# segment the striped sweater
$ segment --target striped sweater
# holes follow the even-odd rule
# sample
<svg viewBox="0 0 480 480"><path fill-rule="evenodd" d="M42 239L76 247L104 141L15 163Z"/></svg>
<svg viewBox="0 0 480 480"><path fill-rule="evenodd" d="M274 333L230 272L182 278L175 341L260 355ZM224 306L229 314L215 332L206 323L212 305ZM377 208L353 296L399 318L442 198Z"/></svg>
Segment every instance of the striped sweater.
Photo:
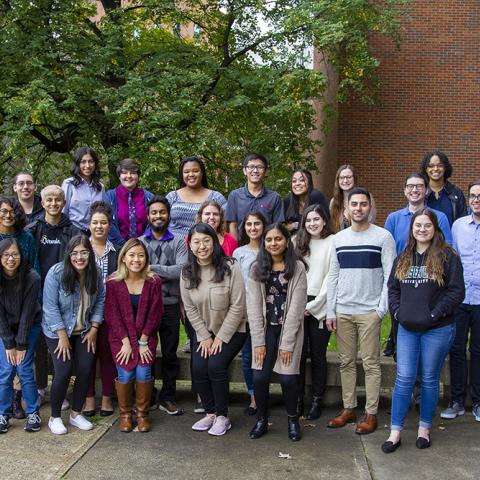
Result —
<svg viewBox="0 0 480 480"><path fill-rule="evenodd" d="M395 241L388 231L375 225L370 225L366 231L354 232L351 227L340 232L334 236L333 240L331 262L328 280L327 293L327 318L335 318L336 314L363 314L375 310L382 319L388 308L388 300L387 283L396 253Z"/></svg>

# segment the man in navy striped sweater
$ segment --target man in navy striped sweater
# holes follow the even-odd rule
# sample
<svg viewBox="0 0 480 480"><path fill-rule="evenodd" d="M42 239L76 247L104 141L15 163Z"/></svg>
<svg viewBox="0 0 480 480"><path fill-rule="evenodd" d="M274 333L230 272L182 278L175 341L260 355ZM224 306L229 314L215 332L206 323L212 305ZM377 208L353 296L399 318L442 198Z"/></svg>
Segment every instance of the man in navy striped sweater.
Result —
<svg viewBox="0 0 480 480"><path fill-rule="evenodd" d="M341 413L329 421L328 428L338 428L356 421L355 409L357 405L356 390L356 363L358 338L365 377L366 397L365 415L357 424L355 432L359 434L369 434L377 428L377 413L381 381L380 358L380 338L381 322L388 308L387 283L396 253L395 241L389 231L368 222L371 205L371 198L368 190L358 187L352 190L348 197L348 209L351 219L351 227L339 232L333 239L333 250L328 280L327 303L327 329L336 332L337 346L340 363L343 402L344 408Z"/></svg>

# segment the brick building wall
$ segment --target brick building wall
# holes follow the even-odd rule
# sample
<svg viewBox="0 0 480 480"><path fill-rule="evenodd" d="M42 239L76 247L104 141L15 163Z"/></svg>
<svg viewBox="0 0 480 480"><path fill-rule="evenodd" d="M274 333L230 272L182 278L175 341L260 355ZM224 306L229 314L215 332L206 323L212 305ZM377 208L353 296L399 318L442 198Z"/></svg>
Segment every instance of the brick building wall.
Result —
<svg viewBox="0 0 480 480"><path fill-rule="evenodd" d="M393 43L383 38L372 38L372 46L381 63L379 74L381 81L380 104L370 107L355 99L339 109L337 157L338 165L351 162L358 170L361 184L369 188L375 196L379 210L377 222L382 225L388 212L404 207L403 177L411 171L416 171L423 156L429 150L440 149L446 152L454 168L451 181L465 190L470 180L480 175L480 1L442 0L428 1L412 0L410 14L402 22L402 41L399 50Z"/></svg>

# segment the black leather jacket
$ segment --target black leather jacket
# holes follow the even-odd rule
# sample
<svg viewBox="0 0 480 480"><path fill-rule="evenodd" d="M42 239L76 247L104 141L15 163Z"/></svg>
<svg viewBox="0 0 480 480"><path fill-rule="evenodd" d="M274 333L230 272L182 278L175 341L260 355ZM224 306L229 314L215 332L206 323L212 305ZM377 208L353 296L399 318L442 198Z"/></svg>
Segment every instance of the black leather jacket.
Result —
<svg viewBox="0 0 480 480"><path fill-rule="evenodd" d="M448 181L445 181L444 189L452 205L453 217L453 222L459 218L467 215L467 206L465 198L463 193L461 189ZM434 193L430 188L427 193L426 200L426 204L428 201Z"/></svg>

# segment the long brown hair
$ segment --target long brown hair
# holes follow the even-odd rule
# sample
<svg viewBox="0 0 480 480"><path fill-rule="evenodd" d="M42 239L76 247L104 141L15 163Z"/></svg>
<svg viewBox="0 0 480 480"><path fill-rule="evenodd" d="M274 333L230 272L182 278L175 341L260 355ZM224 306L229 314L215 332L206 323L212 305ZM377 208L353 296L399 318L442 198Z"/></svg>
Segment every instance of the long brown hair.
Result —
<svg viewBox="0 0 480 480"><path fill-rule="evenodd" d="M434 227L434 235L428 248L425 253L426 260L425 263L428 278L436 282L439 286L443 286L444 282L444 266L449 252L456 253L446 242L443 234L439 226L437 217L433 210L428 208L424 208L417 211L412 217L410 226L408 243L404 251L400 254L395 273L395 277L400 280L404 280L407 276L414 263L414 259L416 246L416 240L413 235L413 226L416 219L422 215L426 215L430 220Z"/></svg>
<svg viewBox="0 0 480 480"><path fill-rule="evenodd" d="M212 200L208 200L203 202L200 207L196 215L195 222L197 224L202 223L202 217L204 209L209 206L212 206L218 209L220 217L219 222L216 233L219 235L225 235L225 230L224 211L218 202Z"/></svg>
<svg viewBox="0 0 480 480"><path fill-rule="evenodd" d="M332 234L330 224L328 213L326 213L323 206L319 204L314 204L309 206L305 209L301 219L300 227L295 237L296 250L300 257L310 256L310 245L311 235L307 231L305 225L307 217L310 212L315 212L322 218L325 223L320 235L322 240Z"/></svg>
<svg viewBox="0 0 480 480"><path fill-rule="evenodd" d="M333 193L333 197L330 210L331 218L331 224L332 228L335 233L340 231L342 227L342 223L344 207L344 198L343 191L340 187L339 183L339 179L340 173L344 170L348 169L352 171L354 182L354 186L358 185L358 179L357 175L353 166L349 164L344 164L339 167L336 173L335 178Z"/></svg>

